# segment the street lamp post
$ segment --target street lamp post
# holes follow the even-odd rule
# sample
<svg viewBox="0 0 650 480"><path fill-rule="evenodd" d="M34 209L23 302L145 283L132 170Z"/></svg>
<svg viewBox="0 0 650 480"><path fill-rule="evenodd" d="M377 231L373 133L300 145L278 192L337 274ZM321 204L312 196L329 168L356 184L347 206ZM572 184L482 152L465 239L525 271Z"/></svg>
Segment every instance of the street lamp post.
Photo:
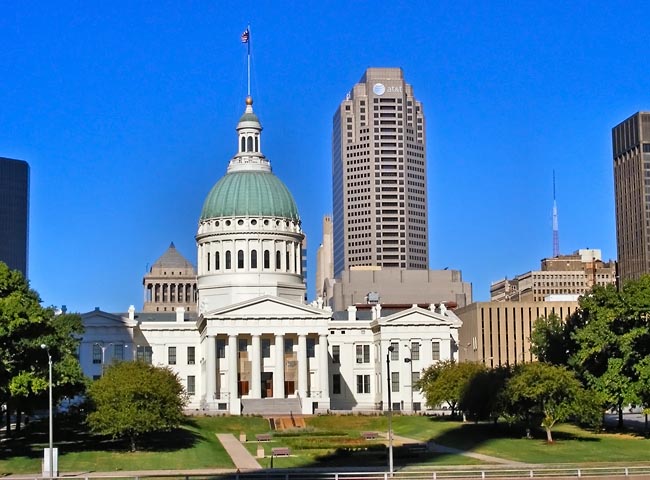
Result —
<svg viewBox="0 0 650 480"><path fill-rule="evenodd" d="M46 344L41 344L42 349L46 350L48 356L49 372L49 442L49 478L54 478L54 467L53 460L54 462L53 445L53 402L52 379L52 358L49 349Z"/></svg>
<svg viewBox="0 0 650 480"><path fill-rule="evenodd" d="M392 478L393 474L393 445L392 422L392 413L391 384L390 357L394 349L392 345L388 347L388 351L386 356L387 370L387 382L388 420L388 437L389 449L388 453L389 473Z"/></svg>

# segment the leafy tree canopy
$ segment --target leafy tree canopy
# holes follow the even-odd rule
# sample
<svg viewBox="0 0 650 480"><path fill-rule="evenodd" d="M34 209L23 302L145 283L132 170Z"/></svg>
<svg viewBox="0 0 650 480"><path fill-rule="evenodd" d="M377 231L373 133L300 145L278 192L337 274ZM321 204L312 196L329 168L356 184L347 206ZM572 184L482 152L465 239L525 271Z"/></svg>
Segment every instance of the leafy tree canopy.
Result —
<svg viewBox="0 0 650 480"><path fill-rule="evenodd" d="M179 426L183 416L183 408L187 402L187 396L176 374L169 369L150 365L143 362L119 362L109 367L101 378L93 382L87 391L94 407L88 417L88 423L93 432L119 438L129 439L132 452L136 450L138 437L160 431L167 431Z"/></svg>
<svg viewBox="0 0 650 480"><path fill-rule="evenodd" d="M454 415L465 390L474 376L486 369L482 364L470 362L457 363L451 360L438 362L424 370L420 379L415 385L423 393L427 403L430 407L435 408L444 402L450 407L452 415Z"/></svg>
<svg viewBox="0 0 650 480"><path fill-rule="evenodd" d="M83 330L79 314L64 314L56 315L54 309L41 307L40 298L19 271L9 269L6 264L0 262L0 403L8 404L7 415L7 422L12 409L18 412L29 411L40 400L42 401L48 385L48 356L46 351L41 348L41 344L46 344L53 360L53 375L54 395L57 400L63 396L73 396L84 390L84 380L76 355L80 336Z"/></svg>
<svg viewBox="0 0 650 480"><path fill-rule="evenodd" d="M552 430L556 423L564 421L570 417L583 414L587 416L594 414L594 408L589 408L592 402L587 402L588 398L576 376L564 367L550 365L538 362L519 365L515 368L513 376L507 381L504 398L508 400L508 409L510 413L528 421L538 419L546 432L548 441L553 442Z"/></svg>

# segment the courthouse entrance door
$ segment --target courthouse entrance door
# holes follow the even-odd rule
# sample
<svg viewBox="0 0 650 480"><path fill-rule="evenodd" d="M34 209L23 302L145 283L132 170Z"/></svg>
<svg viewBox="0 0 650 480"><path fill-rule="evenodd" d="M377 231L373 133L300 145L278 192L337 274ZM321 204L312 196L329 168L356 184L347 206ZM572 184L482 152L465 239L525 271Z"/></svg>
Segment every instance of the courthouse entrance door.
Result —
<svg viewBox="0 0 650 480"><path fill-rule="evenodd" d="M273 372L261 372L261 394L262 398L268 398L273 397Z"/></svg>

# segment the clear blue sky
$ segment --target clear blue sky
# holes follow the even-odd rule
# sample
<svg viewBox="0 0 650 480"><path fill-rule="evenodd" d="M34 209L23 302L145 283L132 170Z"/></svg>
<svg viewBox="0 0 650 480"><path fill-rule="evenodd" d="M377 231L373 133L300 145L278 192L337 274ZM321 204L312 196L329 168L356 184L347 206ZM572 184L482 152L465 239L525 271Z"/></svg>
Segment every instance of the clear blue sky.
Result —
<svg viewBox="0 0 650 480"><path fill-rule="evenodd" d="M202 202L236 150L235 125L243 110L246 90L245 47L238 38L250 21L253 41L253 97L264 129L263 150L296 199L309 243L310 297L323 215L331 211L331 122L335 108L368 66L400 66L424 107L427 123L431 267L461 269L465 280L473 283L476 301L488 299L490 281L538 268L540 258L552 255L552 170L556 170L561 249L564 254L585 247L602 249L604 258L616 257L611 144L611 128L638 110L650 109L650 76L646 73L648 2L550 1L295 2L149 1L132 2L0 1L0 156L24 159L31 164L30 279L46 303L84 312L98 306L107 311L125 311L130 304L142 308L142 276L173 240L182 253L195 262L195 233Z"/></svg>

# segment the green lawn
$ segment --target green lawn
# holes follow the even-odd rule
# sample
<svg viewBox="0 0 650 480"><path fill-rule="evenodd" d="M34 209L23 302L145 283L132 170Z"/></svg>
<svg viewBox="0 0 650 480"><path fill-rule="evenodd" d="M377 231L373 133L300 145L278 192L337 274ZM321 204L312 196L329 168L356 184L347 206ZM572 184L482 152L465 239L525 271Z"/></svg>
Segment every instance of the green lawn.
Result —
<svg viewBox="0 0 650 480"><path fill-rule="evenodd" d="M258 417L192 417L180 429L142 441L139 452L129 453L126 444L92 436L80 429L59 426L55 433L55 442L60 451L60 470L66 472L117 471L155 469L234 468L228 456L216 437L215 433L247 434L246 448L255 456L257 448L256 434L269 432L268 420ZM432 440L443 445L527 463L577 463L650 462L650 441L638 436L609 434L594 434L569 425L558 426L555 433L556 443L548 445L542 431L535 431L533 439L523 438L523 430L502 425L462 423L420 416L394 416L392 424L396 435L423 441ZM298 432L274 432L272 442L260 444L269 456L273 446L290 446L293 456L272 459L274 468L292 467L364 465L381 467L386 465L385 439L363 440L360 435L363 431L387 432L387 419L383 416L344 415L308 417L306 430ZM47 442L46 424L33 423L23 437L0 443L0 474L39 473L44 446ZM481 462L461 455L425 454L411 454L395 445L395 466L473 465ZM263 467L271 467L271 458L258 460Z"/></svg>

